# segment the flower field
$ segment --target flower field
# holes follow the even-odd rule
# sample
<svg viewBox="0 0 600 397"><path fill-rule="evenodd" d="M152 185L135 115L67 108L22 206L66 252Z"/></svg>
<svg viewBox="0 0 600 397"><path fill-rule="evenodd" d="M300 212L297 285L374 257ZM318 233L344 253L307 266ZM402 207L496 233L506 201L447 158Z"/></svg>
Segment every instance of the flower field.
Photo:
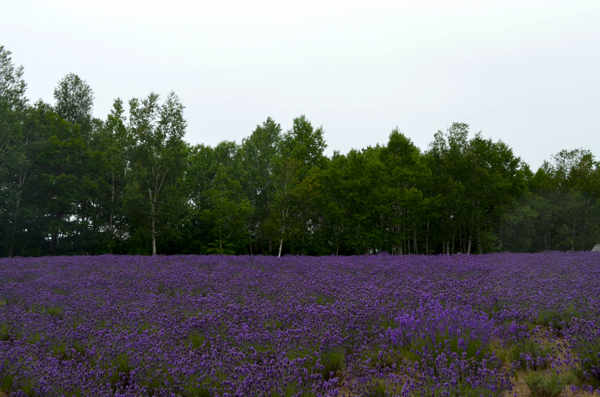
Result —
<svg viewBox="0 0 600 397"><path fill-rule="evenodd" d="M419 396L600 395L600 252L548 252L537 254L507 254L435 256L290 257L169 256L165 257L115 256L0 259L0 395L21 396Z"/></svg>

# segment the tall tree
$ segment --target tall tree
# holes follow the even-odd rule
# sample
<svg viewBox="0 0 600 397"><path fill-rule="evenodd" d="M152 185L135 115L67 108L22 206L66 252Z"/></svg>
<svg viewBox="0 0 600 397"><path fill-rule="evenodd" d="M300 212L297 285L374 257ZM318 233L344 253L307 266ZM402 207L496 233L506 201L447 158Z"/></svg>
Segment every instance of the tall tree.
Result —
<svg viewBox="0 0 600 397"><path fill-rule="evenodd" d="M244 192L253 207L253 213L249 221L249 253L254 254L253 245L256 241L257 247L266 240L265 222L269 218L271 205L274 197L274 183L273 176L275 159L278 153L281 136L281 126L269 117L262 125L258 125L249 137L243 140L240 152L243 167L246 171L246 176L242 182Z"/></svg>
<svg viewBox="0 0 600 397"><path fill-rule="evenodd" d="M507 212L504 216L507 226L508 249L515 251L526 250L532 252L543 250L561 250L590 249L600 238L600 166L590 151L579 149L564 150L553 156L551 161L546 161L529 180L530 194ZM523 246L521 241L526 241L527 245Z"/></svg>
<svg viewBox="0 0 600 397"><path fill-rule="evenodd" d="M90 86L76 74L70 73L60 80L57 86L54 90L55 110L60 117L74 124L80 124L83 133L85 137L90 131L92 127L92 115L94 95Z"/></svg>
<svg viewBox="0 0 600 397"><path fill-rule="evenodd" d="M244 196L240 180L245 178L245 172L242 170L238 146L233 142L224 141L215 147L213 153L213 164L214 176L209 187L206 192L207 205L203 212L203 218L212 225L212 235L215 240L208 244L212 247L207 251L212 253L225 254L237 253L240 244L242 247L248 232L247 223L252 212L251 202Z"/></svg>
<svg viewBox="0 0 600 397"><path fill-rule="evenodd" d="M269 222L270 228L279 241L278 255L281 256L283 249L283 242L285 238L293 236L297 237L300 243L300 252L305 253L307 241L311 233L311 229L308 224L310 220L311 185L315 176L313 169L317 169L325 164L324 150L326 146L322 127L316 128L302 115L293 120L293 128L285 133L280 141L278 154L274 162L274 177L276 188Z"/></svg>
<svg viewBox="0 0 600 397"><path fill-rule="evenodd" d="M11 52L0 45L0 162L13 144L14 134L19 131L19 122L21 115L27 104L27 99L25 96L27 85L23 78L23 66L16 67L12 61ZM3 163L0 163L1 168Z"/></svg>
<svg viewBox="0 0 600 397"><path fill-rule="evenodd" d="M455 122L448 130L447 135L440 131L435 136L435 140L430 146L429 155L436 178L437 191L444 199L442 225L444 240L442 244L442 253L453 253L457 244L457 251L469 254L475 251L481 254L484 250L492 250L497 244L494 234L495 225L499 222L501 209L512 201L519 198L525 190L524 177L526 170L520 159L514 156L511 149L502 142L493 142L489 139L483 139L480 133L469 139L469 125Z"/></svg>
<svg viewBox="0 0 600 397"><path fill-rule="evenodd" d="M154 256L157 252L156 244L157 228L160 213L164 214L170 206L177 205L174 199L178 191L171 188L182 178L186 157L186 146L183 140L187 123L183 115L184 108L175 94L171 92L161 106L159 102L159 94L151 93L146 99L140 100L135 98L129 101L130 109L129 125L131 139L128 158L131 170L130 192L134 201L139 204L137 208L147 214L150 225L151 251Z"/></svg>
<svg viewBox="0 0 600 397"><path fill-rule="evenodd" d="M127 181L127 164L126 149L130 140L125 111L122 100L118 98L113 102L113 107L99 131L97 139L97 146L102 158L102 166L100 172L100 177L103 181L104 188L97 199L102 210L102 218L107 231L104 245L107 244L108 251L112 253L117 244L122 247L127 230L127 224L124 209L125 192Z"/></svg>
<svg viewBox="0 0 600 397"><path fill-rule="evenodd" d="M86 204L86 191L88 187L88 168L90 161L85 143L80 132L80 127L63 120L46 104L38 102L29 115L25 129L38 136L32 143L31 151L29 156L31 173L23 193L26 217L20 228L35 231L40 234L42 241L48 241L47 251L53 254L81 252L80 240L87 230L82 210ZM98 192L92 191L91 196Z"/></svg>
<svg viewBox="0 0 600 397"><path fill-rule="evenodd" d="M28 100L25 96L26 84L23 78L23 66L16 67L12 62L11 53L4 46L0 46L0 189L3 193L0 198L0 239L6 244L7 256L13 256L14 238L17 228L18 216L20 211L24 185L29 175L27 149L30 141L23 127Z"/></svg>

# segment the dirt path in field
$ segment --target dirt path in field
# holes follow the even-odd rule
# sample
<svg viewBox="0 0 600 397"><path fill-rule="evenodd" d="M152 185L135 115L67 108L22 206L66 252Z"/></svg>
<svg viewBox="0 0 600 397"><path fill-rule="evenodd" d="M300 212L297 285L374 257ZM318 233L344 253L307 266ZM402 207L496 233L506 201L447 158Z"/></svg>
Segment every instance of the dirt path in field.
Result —
<svg viewBox="0 0 600 397"><path fill-rule="evenodd" d="M530 389L524 380L526 375L525 371L519 371L518 374L519 380L517 381L515 377L511 377L511 380L514 385L512 393L506 392L504 397L530 397L532 394ZM566 344L564 338L558 337L551 339L545 336L538 336L537 339L541 341L544 346L548 347L553 346L558 348L558 358L560 362L564 362L565 358L565 351L557 347ZM561 396L574 397L600 397L600 393L592 393L580 390L576 392L572 392L570 388L572 386L567 384ZM560 369L564 370L569 369L564 365L553 366L553 370ZM545 332L550 330L545 327L541 327L544 333Z"/></svg>
<svg viewBox="0 0 600 397"><path fill-rule="evenodd" d="M519 376L519 381L517 381L513 378L512 380L515 385L512 392L507 392L503 395L506 397L514 397L512 396L521 397L531 397L531 392L529 388L523 379L525 374L521 373ZM565 390L561 396L574 397L599 397L600 394L596 393L592 393L585 391L578 391L574 393L570 390L570 386L567 386Z"/></svg>
<svg viewBox="0 0 600 397"><path fill-rule="evenodd" d="M505 397L509 397L515 396L515 392L517 397L527 397L531 396L531 391L522 377L524 374L519 378L519 381L516 381L514 377L511 380L515 386L513 387L513 391L511 392L507 392L505 393Z"/></svg>

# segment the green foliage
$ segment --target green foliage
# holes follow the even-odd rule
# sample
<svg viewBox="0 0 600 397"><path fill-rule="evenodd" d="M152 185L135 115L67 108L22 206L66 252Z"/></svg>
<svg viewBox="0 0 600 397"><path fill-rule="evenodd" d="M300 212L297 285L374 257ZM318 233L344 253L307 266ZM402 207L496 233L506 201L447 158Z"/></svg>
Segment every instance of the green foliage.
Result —
<svg viewBox="0 0 600 397"><path fill-rule="evenodd" d="M122 388L128 384L129 380L129 374L131 370L128 354L124 353L119 353L113 360L111 364L113 368L109 368L113 371L112 372L109 378L111 384L114 389L118 389Z"/></svg>
<svg viewBox="0 0 600 397"><path fill-rule="evenodd" d="M234 244L229 243L225 240L218 240L212 243L208 243L208 247L206 251L208 254L223 255L235 255L236 252L234 248Z"/></svg>
<svg viewBox="0 0 600 397"><path fill-rule="evenodd" d="M193 332L188 335L188 343L190 347L194 349L198 349L203 347L208 350L211 348L211 342L206 339L206 337L198 332Z"/></svg>
<svg viewBox="0 0 600 397"><path fill-rule="evenodd" d="M575 317L581 318L581 314L577 312L574 305L570 303L570 305L562 310L549 310L545 309L540 311L536 320L535 319L535 323L549 327L556 333L561 334L564 327L566 325Z"/></svg>
<svg viewBox="0 0 600 397"><path fill-rule="evenodd" d="M0 382L0 391L9 392L10 392L14 383L14 375L9 374L5 374L2 378Z"/></svg>
<svg viewBox="0 0 600 397"><path fill-rule="evenodd" d="M207 387L199 386L201 387L188 385L183 388L183 392L184 391L182 395L185 397L212 397L212 394Z"/></svg>
<svg viewBox="0 0 600 397"><path fill-rule="evenodd" d="M525 339L512 346L508 355L511 362L518 362L521 369L534 370L534 371L548 368L550 363L546 356L552 352L551 347L543 347L536 341L529 339Z"/></svg>
<svg viewBox="0 0 600 397"><path fill-rule="evenodd" d="M303 397L315 397L316 395L314 392L301 390L297 384L287 384L284 389L282 393L275 389L271 390L270 396L277 397L292 397L296 396Z"/></svg>
<svg viewBox="0 0 600 397"><path fill-rule="evenodd" d="M0 324L0 341L7 341L11 340L10 329L9 325L4 323Z"/></svg>
<svg viewBox="0 0 600 397"><path fill-rule="evenodd" d="M325 351L320 355L320 363L323 367L320 372L324 380L328 380L334 377L340 376L341 372L344 367L345 355L342 350L331 350Z"/></svg>
<svg viewBox="0 0 600 397"><path fill-rule="evenodd" d="M67 345L66 343L62 343L52 347L52 352L54 356L58 357L61 361L64 360L68 360L69 356L67 352Z"/></svg>
<svg viewBox="0 0 600 397"><path fill-rule="evenodd" d="M375 380L369 387L367 392L364 396L371 397L385 397L387 388L386 387L385 381L381 380Z"/></svg>
<svg viewBox="0 0 600 397"><path fill-rule="evenodd" d="M501 251L588 250L600 240L600 164L588 149L562 150L534 172L503 142L484 138L480 132L471 137L468 124L454 122L446 132L438 131L427 151L422 151L396 127L385 144L327 156L324 128L314 127L304 114L293 119L292 128L286 132L270 117L239 144L225 141L213 147L186 144L183 139L187 128L183 106L173 92L161 102L157 93L124 102L117 98L105 120L93 119L93 89L76 74L67 74L54 90L55 106L39 102L29 105L22 68L13 64L10 51L0 47L0 256L82 255L87 254L258 254L349 255L387 252L393 254L479 253Z"/></svg>
<svg viewBox="0 0 600 397"><path fill-rule="evenodd" d="M43 336L39 333L35 333L29 338L27 342L31 344L36 344L41 340L41 336Z"/></svg>
<svg viewBox="0 0 600 397"><path fill-rule="evenodd" d="M85 347L83 343L79 341L75 341L71 346L65 342L52 346L52 354L58 358L62 361L75 359L78 355L83 356L86 351ZM39 340L39 335L37 339Z"/></svg>
<svg viewBox="0 0 600 397"><path fill-rule="evenodd" d="M438 354L445 350L451 353L455 353L459 356L466 354L466 359L474 359L481 360L486 355L491 353L491 345L483 343L479 338L471 338L467 335L458 336L449 334L447 330L444 332L437 331L434 338L417 338L412 342L410 346L403 347L401 350L404 357L412 362L421 360L423 358L416 352L421 352L425 350L432 354L432 359L429 364L433 365Z"/></svg>
<svg viewBox="0 0 600 397"><path fill-rule="evenodd" d="M54 99L56 100L55 109L58 115L62 118L74 124L78 124L87 129L91 127L93 100L93 91L89 85L77 75L69 72L58 84L54 91Z"/></svg>
<svg viewBox="0 0 600 397"><path fill-rule="evenodd" d="M52 316L61 317L63 312L63 308L59 307L47 307L45 310L47 314L51 315Z"/></svg>
<svg viewBox="0 0 600 397"><path fill-rule="evenodd" d="M525 377L525 381L531 391L531 397L557 397L561 395L565 387L566 386L573 383L576 379L572 373L561 374L538 372L530 372Z"/></svg>
<svg viewBox="0 0 600 397"><path fill-rule="evenodd" d="M596 339L590 339L588 340L582 340L577 342L573 349L574 353L578 355L579 361L579 365L575 372L578 378L583 382L589 383L591 385L595 388L600 388L600 340Z"/></svg>

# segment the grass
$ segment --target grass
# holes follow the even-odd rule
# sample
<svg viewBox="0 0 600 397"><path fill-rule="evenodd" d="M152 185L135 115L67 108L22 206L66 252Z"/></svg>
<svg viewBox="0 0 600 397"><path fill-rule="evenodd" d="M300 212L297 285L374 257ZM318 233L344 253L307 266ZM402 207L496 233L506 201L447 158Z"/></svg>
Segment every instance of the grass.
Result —
<svg viewBox="0 0 600 397"><path fill-rule="evenodd" d="M525 381L531 392L531 397L559 397L562 393L566 386L575 382L576 378L573 373L569 372L563 374L536 372L530 372L525 377Z"/></svg>
<svg viewBox="0 0 600 397"><path fill-rule="evenodd" d="M323 367L320 372L324 380L328 380L332 378L340 375L344 367L344 363L345 357L344 352L339 350L333 350L329 351L326 351L321 354L320 359L321 364Z"/></svg>
<svg viewBox="0 0 600 397"><path fill-rule="evenodd" d="M560 311L556 310L541 309L539 313L537 318L533 323L545 326L551 329L557 335L562 335L563 330L566 324L572 321L573 317L580 317L580 313L578 313L573 304Z"/></svg>
<svg viewBox="0 0 600 397"><path fill-rule="evenodd" d="M588 383L595 388L600 388L600 340L592 339L593 340L581 341L574 348L574 352L579 355L579 367L575 372L580 381Z"/></svg>
<svg viewBox="0 0 600 397"><path fill-rule="evenodd" d="M61 318L62 317L63 309L59 307L47 307L45 310L47 314Z"/></svg>
<svg viewBox="0 0 600 397"><path fill-rule="evenodd" d="M301 392L296 384L288 384L282 392L280 392L277 390L271 390L270 396L275 397L292 397L296 396L305 397L313 397L316 395L312 392L308 391L303 391Z"/></svg>
<svg viewBox="0 0 600 397"><path fill-rule="evenodd" d="M10 333L10 329L8 325L9 324L0 324L0 341L10 341L11 338Z"/></svg>
<svg viewBox="0 0 600 397"><path fill-rule="evenodd" d="M129 360L129 358L126 353L121 353L115 357L112 363L113 368L113 372L110 377L110 382L112 387L116 390L124 388L129 382L129 375L131 371Z"/></svg>
<svg viewBox="0 0 600 397"><path fill-rule="evenodd" d="M14 381L14 376L9 374L6 374L0 381L0 391L6 392L7 393L11 391Z"/></svg>
<svg viewBox="0 0 600 397"><path fill-rule="evenodd" d="M369 388L366 394L364 395L367 397L385 397L386 395L387 388L385 382L382 380L376 380Z"/></svg>
<svg viewBox="0 0 600 397"><path fill-rule="evenodd" d="M508 355L510 362L519 362L519 367L524 370L540 370L548 368L549 364L547 357L548 354L552 352L550 347L542 348L539 343L533 340L527 339L525 341L521 341L512 347Z"/></svg>
<svg viewBox="0 0 600 397"><path fill-rule="evenodd" d="M211 348L211 342L207 340L205 336L197 332L193 332L188 335L188 346L189 346L193 349L198 349L204 346L205 346L207 350Z"/></svg>
<svg viewBox="0 0 600 397"><path fill-rule="evenodd" d="M345 354L344 350L339 348L325 351L323 351L319 356L320 367L316 370L317 366L317 358L311 354L308 349L302 350L289 351L285 354L289 360L302 359L307 359L302 366L312 373L320 373L324 380L328 380L334 377L341 375L345 365Z"/></svg>

